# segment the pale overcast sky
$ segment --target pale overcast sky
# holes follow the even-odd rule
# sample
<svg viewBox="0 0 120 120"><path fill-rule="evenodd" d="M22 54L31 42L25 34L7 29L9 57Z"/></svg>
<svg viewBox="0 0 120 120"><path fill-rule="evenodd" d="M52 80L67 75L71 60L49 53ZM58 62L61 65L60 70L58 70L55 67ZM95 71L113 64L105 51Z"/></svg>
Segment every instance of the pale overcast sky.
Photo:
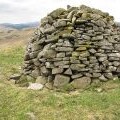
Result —
<svg viewBox="0 0 120 120"><path fill-rule="evenodd" d="M120 0L0 0L0 23L7 23L5 22L14 23L22 23L29 22L40 21L40 19L48 14L48 13L57 8L60 7L66 8L66 7L68 4L72 6L78 6L82 4L88 5L88 6L100 9L103 11L108 12L115 17L115 21L119 21L120 23Z"/></svg>

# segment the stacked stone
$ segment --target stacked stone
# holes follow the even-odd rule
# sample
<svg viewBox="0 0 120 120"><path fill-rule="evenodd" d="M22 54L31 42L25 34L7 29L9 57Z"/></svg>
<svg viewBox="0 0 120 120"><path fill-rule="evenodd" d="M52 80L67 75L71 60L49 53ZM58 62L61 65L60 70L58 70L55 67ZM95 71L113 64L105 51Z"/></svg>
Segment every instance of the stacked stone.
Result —
<svg viewBox="0 0 120 120"><path fill-rule="evenodd" d="M96 9L91 8L84 5L79 6L81 7L70 7L66 10L62 8L55 10L49 14L44 18L41 21L40 27L36 30L34 35L27 47L25 55L23 73L27 75L30 75L36 78L39 76L47 77L47 82L52 82L54 87L60 87L69 83L73 83L77 87L87 85L97 79L102 81L106 81L115 77L119 77L120 69L120 32L117 26L115 25L113 17L108 14Z"/></svg>

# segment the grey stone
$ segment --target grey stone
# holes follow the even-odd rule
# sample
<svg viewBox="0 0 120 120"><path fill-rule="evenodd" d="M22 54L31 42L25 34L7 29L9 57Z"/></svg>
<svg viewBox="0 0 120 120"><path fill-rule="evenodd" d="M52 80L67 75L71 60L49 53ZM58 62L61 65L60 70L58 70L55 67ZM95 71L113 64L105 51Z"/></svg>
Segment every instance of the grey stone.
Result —
<svg viewBox="0 0 120 120"><path fill-rule="evenodd" d="M64 38L70 39L74 39L75 37L75 36L69 33L67 33L69 34L65 33L61 36Z"/></svg>
<svg viewBox="0 0 120 120"><path fill-rule="evenodd" d="M40 63L38 59L36 58L37 59L33 59L33 62L35 66L40 66Z"/></svg>
<svg viewBox="0 0 120 120"><path fill-rule="evenodd" d="M102 81L107 81L108 79L104 77L106 76L102 75L98 78Z"/></svg>
<svg viewBox="0 0 120 120"><path fill-rule="evenodd" d="M86 65L89 65L90 63L90 62L85 60L85 62L83 59L82 63Z"/></svg>
<svg viewBox="0 0 120 120"><path fill-rule="evenodd" d="M113 79L113 77L112 73L105 73L104 76L109 79Z"/></svg>
<svg viewBox="0 0 120 120"><path fill-rule="evenodd" d="M61 27L63 27L67 25L66 21L59 19L58 21L53 24L56 28Z"/></svg>
<svg viewBox="0 0 120 120"><path fill-rule="evenodd" d="M88 77L92 77L92 73L91 75L88 71L88 73L84 73L85 76Z"/></svg>
<svg viewBox="0 0 120 120"><path fill-rule="evenodd" d="M58 57L62 58L65 57L65 52L60 52L62 53L57 53L56 57L60 58Z"/></svg>
<svg viewBox="0 0 120 120"><path fill-rule="evenodd" d="M120 44L115 44L115 49L119 51L120 53Z"/></svg>
<svg viewBox="0 0 120 120"><path fill-rule="evenodd" d="M53 21L52 17L50 16L48 16L41 19L41 25L43 26L49 23L51 24Z"/></svg>
<svg viewBox="0 0 120 120"><path fill-rule="evenodd" d="M36 51L32 52L29 54L31 59L32 59L36 58L39 52L40 51Z"/></svg>
<svg viewBox="0 0 120 120"><path fill-rule="evenodd" d="M79 64L80 62L80 60L77 60L73 58L70 58L70 63L72 63Z"/></svg>
<svg viewBox="0 0 120 120"><path fill-rule="evenodd" d="M84 88L88 87L88 84L89 86L91 82L91 78L89 77L83 77L75 79L74 79L71 84L72 84L74 88L80 89L84 89Z"/></svg>
<svg viewBox="0 0 120 120"><path fill-rule="evenodd" d="M46 78L42 76L38 76L35 82L38 83L43 84L41 85L45 85L47 83L47 79Z"/></svg>
<svg viewBox="0 0 120 120"><path fill-rule="evenodd" d="M58 74L63 72L63 68L53 68L52 70L52 74Z"/></svg>
<svg viewBox="0 0 120 120"><path fill-rule="evenodd" d="M96 24L101 27L105 27L106 25L102 20L98 20L97 19Z"/></svg>
<svg viewBox="0 0 120 120"><path fill-rule="evenodd" d="M72 71L69 67L64 73L64 74L68 75L72 75Z"/></svg>
<svg viewBox="0 0 120 120"><path fill-rule="evenodd" d="M95 49L90 49L89 52L93 54L97 52Z"/></svg>
<svg viewBox="0 0 120 120"><path fill-rule="evenodd" d="M51 43L46 45L45 45L42 51L38 53L38 58L39 58L43 57L46 51L49 50L52 44Z"/></svg>
<svg viewBox="0 0 120 120"><path fill-rule="evenodd" d="M54 26L52 26L44 30L45 35L46 34L50 34L54 32L56 30Z"/></svg>
<svg viewBox="0 0 120 120"><path fill-rule="evenodd" d="M68 65L69 63L69 61L57 61L59 62L54 62L54 65L57 66Z"/></svg>
<svg viewBox="0 0 120 120"><path fill-rule="evenodd" d="M70 67L73 71L74 70L78 71L86 66L87 65L81 64L71 64Z"/></svg>
<svg viewBox="0 0 120 120"><path fill-rule="evenodd" d="M120 58L120 53L111 53L107 55L110 57L116 57Z"/></svg>
<svg viewBox="0 0 120 120"><path fill-rule="evenodd" d="M46 68L54 68L54 65L52 63L48 62L45 63Z"/></svg>
<svg viewBox="0 0 120 120"><path fill-rule="evenodd" d="M40 72L38 68L36 68L36 69L32 71L31 76L34 76L32 77L37 78L40 74Z"/></svg>
<svg viewBox="0 0 120 120"><path fill-rule="evenodd" d="M27 89L38 90L42 90L44 86L42 84L36 83L30 83L30 84Z"/></svg>
<svg viewBox="0 0 120 120"><path fill-rule="evenodd" d="M100 77L101 75L101 73L93 73L93 77L96 78Z"/></svg>
<svg viewBox="0 0 120 120"><path fill-rule="evenodd" d="M113 50L114 49L113 46L101 46L101 49L108 50Z"/></svg>
<svg viewBox="0 0 120 120"><path fill-rule="evenodd" d="M94 41L98 40L102 40L103 39L103 35L98 35L100 36L92 37L92 39L90 40Z"/></svg>
<svg viewBox="0 0 120 120"><path fill-rule="evenodd" d="M113 65L117 67L118 66L120 65L120 62L116 61L115 62L114 60Z"/></svg>
<svg viewBox="0 0 120 120"><path fill-rule="evenodd" d="M51 16L54 18L56 18L66 11L66 10L62 8L59 8L55 10L48 15Z"/></svg>
<svg viewBox="0 0 120 120"><path fill-rule="evenodd" d="M58 74L58 75L55 76L54 85L56 87L61 87L69 83L70 79L70 77L63 75Z"/></svg>
<svg viewBox="0 0 120 120"><path fill-rule="evenodd" d="M50 38L48 38L44 41L47 43L57 42L59 38L59 36L54 36Z"/></svg>
<svg viewBox="0 0 120 120"><path fill-rule="evenodd" d="M90 40L91 38L91 37L86 35L82 35L81 37L86 40Z"/></svg>
<svg viewBox="0 0 120 120"><path fill-rule="evenodd" d="M21 74L14 74L10 76L10 79L17 80L19 80L21 76Z"/></svg>
<svg viewBox="0 0 120 120"><path fill-rule="evenodd" d="M105 61L106 59L107 61L107 57L100 57L99 60L101 62Z"/></svg>
<svg viewBox="0 0 120 120"><path fill-rule="evenodd" d="M120 61L120 58L116 57L109 57L108 60L111 61Z"/></svg>
<svg viewBox="0 0 120 120"><path fill-rule="evenodd" d="M83 52L82 51L79 55L79 57L87 57L90 56L90 53L87 51ZM79 58L79 59L80 59L81 58Z"/></svg>
<svg viewBox="0 0 120 120"><path fill-rule="evenodd" d="M44 66L42 67L41 68L41 72L46 75L50 74L49 73L48 69Z"/></svg>
<svg viewBox="0 0 120 120"><path fill-rule="evenodd" d="M84 51L88 48L86 46L82 46L78 48L77 47L76 51Z"/></svg>
<svg viewBox="0 0 120 120"><path fill-rule="evenodd" d="M75 12L75 10L74 10L70 12L67 16L68 19L72 20L73 16Z"/></svg>
<svg viewBox="0 0 120 120"><path fill-rule="evenodd" d="M52 90L53 88L53 83L51 82L49 82L45 84L45 87L48 89Z"/></svg>
<svg viewBox="0 0 120 120"><path fill-rule="evenodd" d="M57 51L64 52L68 52L73 51L73 48L69 47L58 47L54 49Z"/></svg>
<svg viewBox="0 0 120 120"><path fill-rule="evenodd" d="M58 67L63 68L69 68L71 66L67 65L61 65Z"/></svg>
<svg viewBox="0 0 120 120"><path fill-rule="evenodd" d="M56 56L56 51L52 50L48 50L44 53L43 57L48 58L55 58Z"/></svg>
<svg viewBox="0 0 120 120"><path fill-rule="evenodd" d="M82 24L88 22L87 20L77 19L76 22L76 24Z"/></svg>
<svg viewBox="0 0 120 120"><path fill-rule="evenodd" d="M72 47L73 45L68 41L64 41L63 46L68 47Z"/></svg>
<svg viewBox="0 0 120 120"><path fill-rule="evenodd" d="M63 61L69 61L71 59L69 57L65 57L64 56Z"/></svg>
<svg viewBox="0 0 120 120"><path fill-rule="evenodd" d="M81 73L77 73L79 74L72 75L71 78L74 79L79 78L83 76Z"/></svg>
<svg viewBox="0 0 120 120"><path fill-rule="evenodd" d="M38 43L34 43L33 45L32 43L32 50L33 52L36 51L40 50L42 48Z"/></svg>
<svg viewBox="0 0 120 120"><path fill-rule="evenodd" d="M100 41L98 45L101 46L109 46L110 45L111 47L112 43L111 43L107 40L102 40L101 43Z"/></svg>
<svg viewBox="0 0 120 120"><path fill-rule="evenodd" d="M119 65L116 72L120 73L120 67Z"/></svg>
<svg viewBox="0 0 120 120"><path fill-rule="evenodd" d="M72 19L72 24L74 25L76 21L76 17L74 15Z"/></svg>

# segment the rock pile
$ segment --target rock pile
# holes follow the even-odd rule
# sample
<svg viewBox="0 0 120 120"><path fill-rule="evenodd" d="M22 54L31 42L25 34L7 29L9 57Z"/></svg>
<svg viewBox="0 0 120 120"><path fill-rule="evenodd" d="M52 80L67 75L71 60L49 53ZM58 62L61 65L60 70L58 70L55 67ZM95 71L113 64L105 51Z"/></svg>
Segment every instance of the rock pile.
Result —
<svg viewBox="0 0 120 120"><path fill-rule="evenodd" d="M28 45L26 51L24 61L23 73L26 75L30 75L38 79L42 76L42 80L40 80L46 87L50 82L54 87L58 87L58 88L67 84L72 84L76 88L83 88L85 87L95 80L106 81L120 76L120 33L118 28L114 22L114 18L107 13L103 12L99 10L88 7L84 5L79 6L81 7L71 7L69 6L67 10L60 8L55 10L42 19L41 20L40 27L36 30L34 35Z"/></svg>

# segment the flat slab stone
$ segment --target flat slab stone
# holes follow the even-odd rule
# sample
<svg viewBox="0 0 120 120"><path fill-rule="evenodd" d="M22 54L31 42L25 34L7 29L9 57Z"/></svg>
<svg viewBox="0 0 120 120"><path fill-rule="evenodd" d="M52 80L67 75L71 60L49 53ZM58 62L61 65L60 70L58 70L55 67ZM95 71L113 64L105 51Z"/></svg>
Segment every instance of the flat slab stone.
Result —
<svg viewBox="0 0 120 120"><path fill-rule="evenodd" d="M60 66L67 65L69 64L69 61L56 61L58 62L54 62L55 67L56 66Z"/></svg>
<svg viewBox="0 0 120 120"><path fill-rule="evenodd" d="M75 50L74 49L70 47L58 47L54 49L57 51L66 52L68 52Z"/></svg>
<svg viewBox="0 0 120 120"><path fill-rule="evenodd" d="M10 76L10 79L17 80L19 80L21 76L21 74L14 74Z"/></svg>
<svg viewBox="0 0 120 120"><path fill-rule="evenodd" d="M62 73L64 69L62 68L53 68L52 70L52 74L55 74Z"/></svg>
<svg viewBox="0 0 120 120"><path fill-rule="evenodd" d="M30 84L27 89L38 90L44 89L43 88L44 86L42 84L38 83L30 83Z"/></svg>
<svg viewBox="0 0 120 120"><path fill-rule="evenodd" d="M70 66L71 70L74 70L79 71L80 69L85 67L87 65L81 64L71 64Z"/></svg>
<svg viewBox="0 0 120 120"><path fill-rule="evenodd" d="M79 78L83 76L80 72L79 74L73 75L70 77L73 79Z"/></svg>

